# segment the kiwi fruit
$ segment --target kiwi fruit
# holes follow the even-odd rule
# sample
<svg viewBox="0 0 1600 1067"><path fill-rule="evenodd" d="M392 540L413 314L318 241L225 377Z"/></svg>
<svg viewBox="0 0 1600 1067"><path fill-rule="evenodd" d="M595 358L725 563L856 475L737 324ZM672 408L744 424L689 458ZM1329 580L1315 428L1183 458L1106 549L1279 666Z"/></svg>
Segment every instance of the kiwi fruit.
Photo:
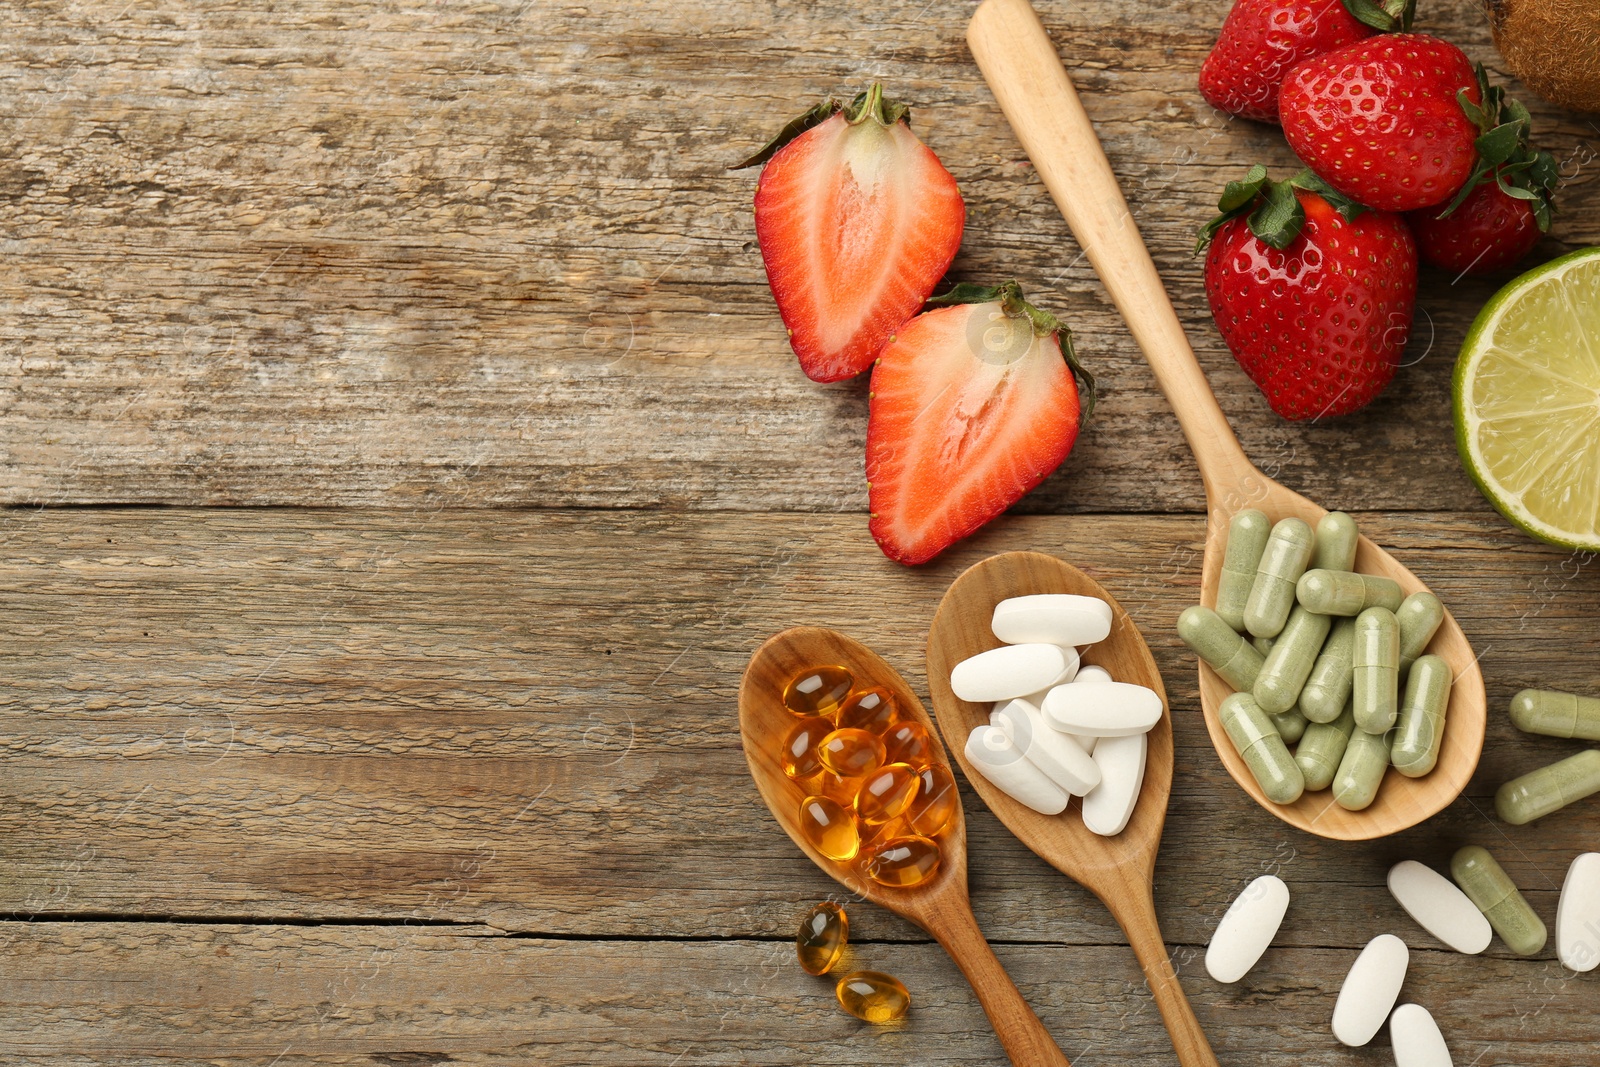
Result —
<svg viewBox="0 0 1600 1067"><path fill-rule="evenodd" d="M1512 73L1537 94L1555 104L1581 111L1600 112L1600 0L1485 0L1495 43Z"/></svg>

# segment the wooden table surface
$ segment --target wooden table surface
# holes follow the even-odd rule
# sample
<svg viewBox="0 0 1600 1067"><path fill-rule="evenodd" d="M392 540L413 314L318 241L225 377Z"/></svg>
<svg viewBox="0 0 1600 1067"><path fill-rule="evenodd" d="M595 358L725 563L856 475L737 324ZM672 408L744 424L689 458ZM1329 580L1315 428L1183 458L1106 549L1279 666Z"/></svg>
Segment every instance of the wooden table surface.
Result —
<svg viewBox="0 0 1600 1067"><path fill-rule="evenodd" d="M1172 698L1178 762L1155 898L1182 982L1224 1064L1388 1064L1387 1041L1348 1051L1328 1031L1334 994L1359 945L1393 930L1414 949L1404 994L1434 1011L1460 1064L1567 1067L1596 1061L1598 979L1494 946L1480 958L1451 953L1404 917L1383 887L1387 866L1408 857L1440 867L1468 841L1496 851L1549 925L1567 862L1600 844L1600 805L1590 801L1514 831L1492 817L1498 783L1577 747L1516 734L1503 714L1512 692L1533 685L1600 692L1600 564L1526 539L1489 510L1460 470L1451 438L1448 377L1471 315L1499 282L1425 274L1408 366L1367 413L1306 426L1279 421L1229 358L1207 316L1192 240L1222 182L1258 159L1287 174L1293 160L1276 131L1219 116L1194 89L1224 5L1199 0L1042 3L1223 407L1261 467L1328 506L1344 508L1441 593L1482 655L1492 713L1482 768L1464 797L1425 826L1373 844L1335 844L1291 830L1247 800L1223 773L1199 720L1194 663L1172 635L1176 614L1196 597L1205 502L1185 444L1146 367L998 113L962 42L971 2L852 3L305 0L206 4L37 0L8 7L0 34L0 368L5 684L0 689L0 1044L6 1064L994 1064L1001 1051L955 967L915 928L866 904L851 909L855 962L899 974L916 998L909 1024L876 1030L847 1017L793 961L790 937L805 907L838 892L777 830L745 772L734 707L741 667L762 638L794 623L832 625L872 645L926 693L922 642L941 590L965 567L999 550L1037 548L1077 563L1123 600L1152 644ZM885 562L865 531L865 381L819 387L799 374L766 288L749 216L754 174L723 171L809 102L880 79L914 105L914 127L957 177L970 210L956 277L1018 280L1070 324L1102 388L1100 409L1064 469L979 536L917 571ZM1123 936L1098 904L1018 845L966 788L975 910L1001 958L1076 1065L1176 1062ZM1205 976L1199 954L1236 890L1263 871L1284 876L1296 897L1276 945L1243 983L1223 988ZM1599 125L1524 96L1569 181L1541 258L1600 241ZM1501 68L1474 0L1426 0L1421 23Z"/></svg>

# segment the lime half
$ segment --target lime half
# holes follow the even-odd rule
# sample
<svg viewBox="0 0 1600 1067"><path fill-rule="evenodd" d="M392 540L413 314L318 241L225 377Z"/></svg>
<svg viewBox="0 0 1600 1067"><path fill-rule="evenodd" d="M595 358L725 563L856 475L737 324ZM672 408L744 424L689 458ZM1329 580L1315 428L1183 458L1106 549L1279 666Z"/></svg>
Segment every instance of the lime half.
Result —
<svg viewBox="0 0 1600 1067"><path fill-rule="evenodd" d="M1600 246L1576 251L1519 276L1494 295L1478 315L1467 334L1453 376L1453 406L1458 449L1465 468L1485 496L1507 519L1539 539L1573 549L1600 551Z"/></svg>

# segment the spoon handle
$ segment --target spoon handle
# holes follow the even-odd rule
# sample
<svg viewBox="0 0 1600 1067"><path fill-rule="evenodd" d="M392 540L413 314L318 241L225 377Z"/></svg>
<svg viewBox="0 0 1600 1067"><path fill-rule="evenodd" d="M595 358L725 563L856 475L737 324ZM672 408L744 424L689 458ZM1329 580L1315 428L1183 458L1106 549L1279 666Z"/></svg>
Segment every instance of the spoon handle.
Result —
<svg viewBox="0 0 1600 1067"><path fill-rule="evenodd" d="M1182 989L1164 943L1156 917L1150 886L1142 880L1129 879L1116 894L1103 898L1128 937L1169 1034L1181 1067L1218 1067L1218 1061Z"/></svg>
<svg viewBox="0 0 1600 1067"><path fill-rule="evenodd" d="M984 0L968 24L967 39L979 67L1017 137L1129 327L1175 413L1194 454L1211 500L1220 500L1254 472L1207 384L1094 130L1051 41L1028 0Z"/></svg>

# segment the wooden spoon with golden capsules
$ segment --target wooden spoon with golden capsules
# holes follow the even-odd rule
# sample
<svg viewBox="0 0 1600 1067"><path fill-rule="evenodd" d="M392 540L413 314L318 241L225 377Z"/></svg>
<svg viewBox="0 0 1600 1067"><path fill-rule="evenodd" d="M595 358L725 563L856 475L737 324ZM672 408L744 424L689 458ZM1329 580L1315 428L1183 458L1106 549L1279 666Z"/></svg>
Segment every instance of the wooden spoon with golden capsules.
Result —
<svg viewBox="0 0 1600 1067"><path fill-rule="evenodd" d="M1207 384L1090 122L1042 24L1026 0L984 0L969 23L967 39L980 68L1012 128L1139 344L1193 451L1205 485L1209 515L1201 580L1201 603L1214 607L1231 516L1245 508L1258 508L1274 521L1295 515L1314 527L1327 511L1261 473L1245 455ZM1467 638L1448 611L1428 650L1450 664L1454 677L1442 747L1435 770L1422 778L1406 778L1390 767L1372 806L1354 813L1336 805L1329 792L1307 793L1291 806L1268 801L1221 726L1218 707L1231 690L1206 664L1200 664L1200 691L1206 726L1223 764L1238 784L1270 812L1299 829L1334 839L1363 840L1392 834L1423 821L1451 803L1468 783L1481 754L1486 722L1486 700L1481 672ZM1354 569L1395 579L1407 595L1426 586L1383 549L1362 536Z"/></svg>
<svg viewBox="0 0 1600 1067"><path fill-rule="evenodd" d="M832 860L815 849L798 829L798 806L804 794L785 773L780 761L781 745L798 720L782 703L786 684L802 672L824 665L840 665L850 670L858 683L888 688L897 703L902 719L914 720L926 728L939 759L949 766L948 756L939 745L937 732L918 698L889 664L863 645L833 630L802 626L775 635L756 651L745 671L739 694L741 735L750 771L769 809L787 834L817 866L852 892L911 921L931 935L944 948L970 982L1011 1062L1019 1067L1070 1067L1066 1058L1004 970L977 925L968 897L964 818L958 802L947 828L937 838L942 854L935 874L922 884L903 888L887 887L860 873L854 864Z"/></svg>

